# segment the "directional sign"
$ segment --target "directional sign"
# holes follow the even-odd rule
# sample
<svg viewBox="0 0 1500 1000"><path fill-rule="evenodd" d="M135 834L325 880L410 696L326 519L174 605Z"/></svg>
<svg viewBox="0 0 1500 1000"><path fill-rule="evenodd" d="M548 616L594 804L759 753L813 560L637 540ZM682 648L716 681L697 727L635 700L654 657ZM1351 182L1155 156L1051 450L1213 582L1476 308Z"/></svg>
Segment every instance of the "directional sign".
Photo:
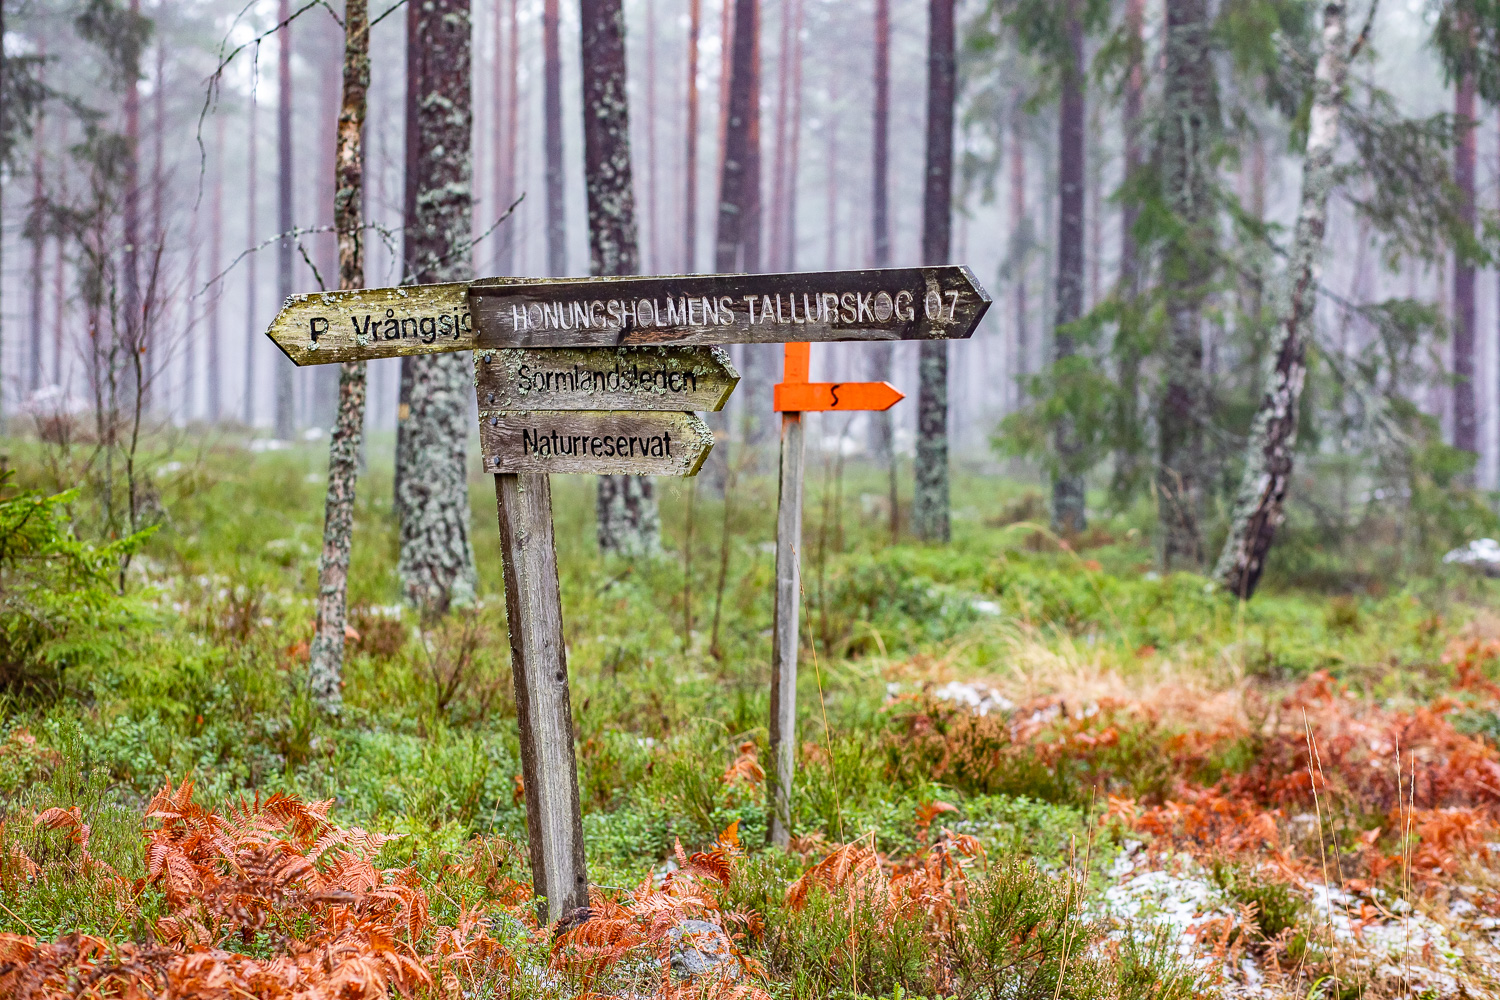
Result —
<svg viewBox="0 0 1500 1000"><path fill-rule="evenodd" d="M785 413L820 411L884 411L904 398L904 394L886 382L814 383L808 381L810 366L810 343L787 343L784 347L784 380L774 386L773 411Z"/></svg>
<svg viewBox="0 0 1500 1000"><path fill-rule="evenodd" d="M774 386L774 412L855 411L885 411L905 397L901 392L887 382L856 382L852 383L781 383Z"/></svg>
<svg viewBox="0 0 1500 1000"><path fill-rule="evenodd" d="M576 410L480 411L480 435L484 472L497 474L528 473L630 474L672 476L695 476L714 444L711 431L696 414L678 412L585 411Z"/></svg>
<svg viewBox="0 0 1500 1000"><path fill-rule="evenodd" d="M830 341L962 339L970 336L992 301L965 266L781 274L567 279L489 279L480 282L316 293L289 297L267 333L295 364L306 365L483 348L642 346L656 344L696 345Z"/></svg>
<svg viewBox="0 0 1500 1000"><path fill-rule="evenodd" d="M290 296L268 330L268 336L299 366L471 349L473 345L473 327L465 282L390 288L320 292Z"/></svg>
<svg viewBox="0 0 1500 1000"><path fill-rule="evenodd" d="M479 350L475 355L476 383L480 408L504 409L717 411L723 407L740 378L724 349L717 347L658 347L650 348L584 348Z"/></svg>
<svg viewBox="0 0 1500 1000"><path fill-rule="evenodd" d="M810 341L962 339L970 336L992 301L964 266L788 274L605 278L527 282L476 282L469 287L479 347L537 347L806 342Z"/></svg>

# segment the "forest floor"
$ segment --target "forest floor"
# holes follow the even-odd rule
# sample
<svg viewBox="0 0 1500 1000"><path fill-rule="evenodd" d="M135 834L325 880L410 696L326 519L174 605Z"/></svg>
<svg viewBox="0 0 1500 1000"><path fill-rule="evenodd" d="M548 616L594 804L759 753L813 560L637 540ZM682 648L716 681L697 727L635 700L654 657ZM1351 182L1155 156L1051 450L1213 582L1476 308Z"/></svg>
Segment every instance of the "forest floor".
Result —
<svg viewBox="0 0 1500 1000"><path fill-rule="evenodd" d="M574 927L539 927L532 902L492 494L482 479L471 487L481 604L428 627L398 607L390 471L377 467L360 483L343 716L322 718L303 691L323 502L320 447L254 455L228 437L161 456L142 495L161 526L135 557L107 636L72 637L65 669L19 687L13 663L0 740L0 995L130 995L630 997L1475 997L1500 995L1500 630L1495 584L1457 569L1403 568L1291 543L1262 595L1241 606L1196 576L1153 572L1146 509L1118 516L1065 545L1048 533L1037 490L971 469L957 475L952 545L890 544L879 471L813 461L804 542L805 617L792 852L764 848L774 477L740 475L726 507L687 482L663 485L664 553L625 561L596 555L588 480L556 479L558 543L594 914ZM8 488L55 491L66 465L26 442L11 442ZM97 503L85 494L71 501L78 525L97 522Z"/></svg>

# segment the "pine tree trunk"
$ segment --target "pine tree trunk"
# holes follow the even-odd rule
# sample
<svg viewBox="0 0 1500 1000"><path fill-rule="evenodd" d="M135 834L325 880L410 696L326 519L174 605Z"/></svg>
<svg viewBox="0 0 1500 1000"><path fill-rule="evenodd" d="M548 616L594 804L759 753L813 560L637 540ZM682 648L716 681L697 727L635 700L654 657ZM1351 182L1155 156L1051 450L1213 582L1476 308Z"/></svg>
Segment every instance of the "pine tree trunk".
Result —
<svg viewBox="0 0 1500 1000"><path fill-rule="evenodd" d="M566 273L566 228L564 194L563 126L562 113L559 0L545 0L543 11L544 100L546 219L548 264L550 275L561 276Z"/></svg>
<svg viewBox="0 0 1500 1000"><path fill-rule="evenodd" d="M356 483L363 430L366 389L366 363L361 360L340 365L338 407L331 435L323 546L320 562L316 631L310 650L309 689L323 710L335 713L341 709L341 678L345 647L348 577ZM342 103L337 123L334 222L338 242L339 288L347 289L363 287L362 216L364 155L362 141L370 73L368 17L368 0L346 0Z"/></svg>
<svg viewBox="0 0 1500 1000"><path fill-rule="evenodd" d="M682 267L684 273L695 273L697 264L698 139L699 121L699 89L697 80L700 44L702 0L689 0L688 44L686 78L686 121L685 125L683 258Z"/></svg>
<svg viewBox="0 0 1500 1000"><path fill-rule="evenodd" d="M1062 74L1059 116L1059 210L1056 285L1056 325L1054 331L1054 364L1063 367L1074 354L1073 337L1067 328L1082 315L1084 287L1085 139L1086 118L1083 32L1074 0L1066 26L1071 63ZM1076 429L1070 417L1063 415L1053 428L1057 467L1052 481L1052 524L1055 531L1066 536L1077 534L1086 528L1085 484L1081 472L1075 469L1078 449Z"/></svg>
<svg viewBox="0 0 1500 1000"><path fill-rule="evenodd" d="M43 375L43 291L44 283L45 229L40 218L33 218L29 240L31 244L28 365L25 386L28 393L34 394L41 386ZM39 109L32 135L33 150L32 165L33 180L32 213L40 212L45 195L43 150L45 118Z"/></svg>
<svg viewBox="0 0 1500 1000"><path fill-rule="evenodd" d="M291 97L291 51L290 0L278 0L279 44L277 128L278 164L278 232L281 236L277 251L278 279L278 303L286 300L293 292L293 239L287 235L293 227L293 178ZM278 439L291 440L295 434L294 365L284 355L274 359L276 395L275 434Z"/></svg>
<svg viewBox="0 0 1500 1000"><path fill-rule="evenodd" d="M955 36L955 0L930 0L929 64L923 246L924 263L931 265L948 264L951 242L954 111L956 93ZM922 342L919 367L919 420L912 516L914 533L925 541L946 543L950 538L949 456L948 426L948 345L946 341Z"/></svg>
<svg viewBox="0 0 1500 1000"><path fill-rule="evenodd" d="M1022 243L1029 240L1029 225L1026 212L1026 181L1024 135L1022 125L1022 98L1018 95L1013 101L1011 115L1010 165L1009 177L1012 272L1014 359L1012 376L1013 410L1022 406L1025 395L1023 380L1029 373L1029 351L1027 285L1029 249Z"/></svg>
<svg viewBox="0 0 1500 1000"><path fill-rule="evenodd" d="M125 336L127 351L139 351L145 349L140 281L140 251L143 245L140 221L139 147L140 135L139 65L135 59L128 59L123 69L127 81L124 99L125 133L126 143L123 168L123 223L122 274ZM147 393L147 385L138 382L127 387L132 396ZM132 20L140 15L140 0L130 0Z"/></svg>
<svg viewBox="0 0 1500 1000"><path fill-rule="evenodd" d="M495 136L494 186L496 193L496 214L506 211L515 200L519 141L519 63L520 59L518 13L518 0L505 0L505 58L502 59L501 9L498 1L496 8L494 85L497 117L502 123ZM501 225L495 236L494 270L496 275L513 275L515 270L518 220L514 217Z"/></svg>
<svg viewBox="0 0 1500 1000"><path fill-rule="evenodd" d="M1479 430L1476 396L1476 351L1477 331L1475 266L1461 251L1454 254L1453 294L1453 443L1455 448L1477 454ZM1463 225L1473 234L1476 222L1475 182L1477 150L1476 88L1474 75L1468 72L1456 83L1454 112L1460 131L1454 154L1454 182L1461 199Z"/></svg>
<svg viewBox="0 0 1500 1000"><path fill-rule="evenodd" d="M165 241L164 194L165 136L166 132L165 111L165 48L158 33L155 48L155 64L153 81L151 207L151 238L148 244L152 271L158 270ZM154 343L148 343L145 373L149 392L157 392L158 375L165 375L167 360ZM159 404L169 419L172 413L170 378L161 380ZM150 317L142 316L147 342L155 339ZM147 287L159 285L159 274L153 274ZM152 311L149 302L144 310ZM162 11L157 11L157 18L162 17ZM161 299L159 292L153 298Z"/></svg>
<svg viewBox="0 0 1500 1000"><path fill-rule="evenodd" d="M783 245L779 251L783 270L796 271L797 230L796 226L800 141L802 129L803 68L802 34L805 12L804 0L792 0L795 4L795 17L792 35L792 47L790 131L787 161L787 187L784 206Z"/></svg>
<svg viewBox="0 0 1500 1000"><path fill-rule="evenodd" d="M1207 421L1207 387L1203 371L1202 306L1213 276L1216 207L1212 199L1210 154L1218 128L1218 104L1211 52L1212 21L1206 0L1167 0L1162 123L1159 152L1165 201L1182 230L1165 246L1162 265L1168 333L1164 353L1164 393L1158 414L1159 456L1156 484L1160 527L1160 558L1165 569L1201 569L1204 559L1202 531L1203 492L1207 478L1203 431Z"/></svg>
<svg viewBox="0 0 1500 1000"><path fill-rule="evenodd" d="M783 254L785 235L788 175L788 130L790 122L790 92L792 80L791 62L794 16L792 9L793 0L782 0L780 7L781 30L778 60L775 130L775 152L772 170L772 193L771 197L768 266L773 272L786 269Z"/></svg>
<svg viewBox="0 0 1500 1000"><path fill-rule="evenodd" d="M890 0L875 0L873 61L874 65L872 144L872 212L873 266L879 268L891 267L891 243L889 213L890 46L891 37ZM888 410L871 414L869 447L873 461L887 465L891 531L894 541L899 525L896 484L896 462L893 437L894 416ZM888 381L892 378L894 345L887 342L876 342L865 347L869 368L869 378L873 381Z"/></svg>
<svg viewBox="0 0 1500 1000"><path fill-rule="evenodd" d="M1289 304L1279 326L1271 381L1254 421L1243 477L1233 510L1230 531L1215 570L1215 577L1240 599L1248 599L1256 589L1276 531L1282 521L1293 467L1300 399L1306 376L1305 350L1312 333L1319 284L1329 194L1337 180L1333 156L1337 148L1347 65L1345 6L1342 0L1331 0L1323 7L1322 50L1316 66L1314 91L1305 149L1301 201L1288 264Z"/></svg>
<svg viewBox="0 0 1500 1000"><path fill-rule="evenodd" d="M254 428L255 402L255 365L256 347L263 335L257 323L258 268L258 254L250 253L246 260L246 321L244 387L242 403L242 419L247 428ZM255 247L258 239L257 213L258 205L258 91L255 78L256 71L252 68L252 76L247 137L246 246Z"/></svg>
<svg viewBox="0 0 1500 1000"><path fill-rule="evenodd" d="M1132 328L1122 328L1114 346L1119 388L1116 434L1121 444L1115 448L1111 492L1117 507L1124 507L1137 491L1141 477L1140 449L1137 443L1140 435L1139 376L1143 352ZM1122 130L1124 134L1124 167L1127 182L1138 174L1143 162L1140 134L1144 87L1143 42L1144 0L1126 0L1126 29L1130 52L1130 64L1125 76L1122 113ZM1123 302L1133 302L1140 290L1140 267L1134 230L1139 216L1139 205L1134 197L1125 197L1121 211L1121 238L1118 294Z"/></svg>
<svg viewBox="0 0 1500 1000"><path fill-rule="evenodd" d="M424 0L408 7L407 83L408 93L405 258L417 283L467 280L471 275L471 37L469 0ZM470 537L466 455L472 402L472 362L469 352L416 355L402 359L406 398L397 458L397 491L401 538L398 571L405 598L427 617L444 614L452 607L470 605L475 597L476 578Z"/></svg>
<svg viewBox="0 0 1500 1000"><path fill-rule="evenodd" d="M621 0L580 0L586 185L592 274L605 277L640 273L638 225L633 194L624 17ZM653 484L649 477L631 476L599 476L596 506L598 541L601 551L632 554L656 552L659 547L659 520Z"/></svg>

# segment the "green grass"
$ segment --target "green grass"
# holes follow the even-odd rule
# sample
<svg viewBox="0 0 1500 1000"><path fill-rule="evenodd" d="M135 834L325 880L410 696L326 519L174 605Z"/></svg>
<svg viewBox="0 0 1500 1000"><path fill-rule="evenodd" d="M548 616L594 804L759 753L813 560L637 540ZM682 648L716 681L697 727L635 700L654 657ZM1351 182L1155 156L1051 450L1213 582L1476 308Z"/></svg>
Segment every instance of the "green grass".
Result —
<svg viewBox="0 0 1500 1000"><path fill-rule="evenodd" d="M1162 757L1164 731L1121 721L1118 744L1087 765L1008 758L999 731L973 727L971 759L942 769L909 732L920 701L888 705L889 685L915 695L930 676L1047 679L1037 662L1134 677L1162 668L1224 686L1247 681L1273 691L1322 669L1392 704L1429 698L1452 681L1441 650L1455 628L1494 600L1494 585L1450 570L1334 596L1274 576L1257 600L1241 607L1195 575L1156 575L1146 541L1151 511L1140 508L1106 520L1067 551L1032 519L1043 509L1036 486L958 468L954 484L954 542L943 547L891 542L874 502L884 496L883 471L850 465L841 481L813 462L804 530L804 640L798 691L801 752L794 806L794 832L836 843L866 836L894 857L918 847L917 806L940 799L957 807L935 823L980 838L1000 866L983 896L996 941L1048 906L1026 865L1056 866L1086 830L1095 781L1134 795L1162 795L1173 777ZM92 827L91 851L128 878L140 878L139 812L162 783L192 777L206 801L280 790L334 801L338 822L406 835L387 851L420 866L462 853L475 837L524 842L524 814L515 793L519 764L492 487L482 478L470 484L481 602L468 619L419 634L411 617L394 618L398 595L388 440L369 443L375 466L360 480L349 600L366 634L347 660L344 716L321 718L303 693L323 501L321 447L251 457L228 438L201 449L177 471L150 475L166 515L133 564L128 590L147 612L118 627L96 656L65 669L60 697L11 692L0 734L0 803L7 837L43 853L67 851L57 834L35 832L17 819L52 805L81 806ZM582 477L554 478L555 519L590 871L600 885L628 886L683 847L704 846L734 820L752 850L765 839L764 806L758 794L719 780L743 741L767 744L774 478L742 478L728 510L689 483L660 482L665 551L659 558L601 559L593 545L592 484ZM787 997L918 994L900 949L886 949L846 978L820 978L808 956L841 933L832 912L786 915L788 932L766 947L770 965L787 971ZM106 899L57 879L45 891L1 892L0 930L108 932L116 918ZM465 627L480 630L481 654L445 701L431 672ZM19 486L55 490L34 443L11 442ZM1267 936L1293 917L1288 900L1263 898L1237 873L1225 881L1261 907ZM1163 966L1135 940L1110 974L1122 982ZM1243 747L1227 746L1202 764L1204 780L1244 766ZM87 496L74 505L76 532L87 540L93 525ZM1493 717L1477 715L1463 724L1489 736L1498 730ZM1039 970L1037 996L1056 994L1056 974ZM766 854L756 864L785 867L787 858ZM719 590L721 544L729 558Z"/></svg>

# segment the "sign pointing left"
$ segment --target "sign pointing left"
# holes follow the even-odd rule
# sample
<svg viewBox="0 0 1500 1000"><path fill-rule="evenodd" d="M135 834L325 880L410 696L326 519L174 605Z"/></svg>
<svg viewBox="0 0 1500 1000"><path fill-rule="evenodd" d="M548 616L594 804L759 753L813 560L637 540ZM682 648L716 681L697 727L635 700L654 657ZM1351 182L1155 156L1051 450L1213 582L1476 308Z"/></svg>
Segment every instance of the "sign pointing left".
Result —
<svg viewBox="0 0 1500 1000"><path fill-rule="evenodd" d="M290 296L266 333L297 366L323 364L472 349L474 342L474 326L469 306L467 282L386 288L331 291Z"/></svg>

